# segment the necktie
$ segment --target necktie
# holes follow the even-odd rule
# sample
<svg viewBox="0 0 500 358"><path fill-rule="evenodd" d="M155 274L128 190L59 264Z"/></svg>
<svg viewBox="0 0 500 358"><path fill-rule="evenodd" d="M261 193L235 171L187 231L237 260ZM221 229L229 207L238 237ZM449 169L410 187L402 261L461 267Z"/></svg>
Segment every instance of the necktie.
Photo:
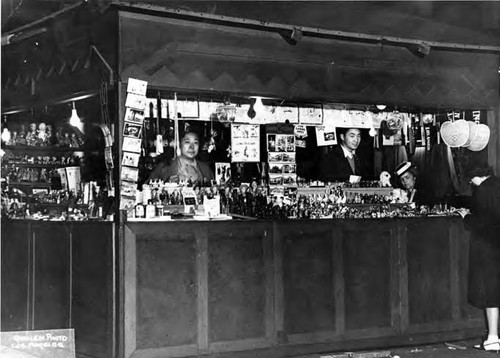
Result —
<svg viewBox="0 0 500 358"><path fill-rule="evenodd" d="M347 157L349 163L352 170L353 174L357 174L356 173L355 167L356 168L355 164L355 160L354 156L349 156L351 157Z"/></svg>

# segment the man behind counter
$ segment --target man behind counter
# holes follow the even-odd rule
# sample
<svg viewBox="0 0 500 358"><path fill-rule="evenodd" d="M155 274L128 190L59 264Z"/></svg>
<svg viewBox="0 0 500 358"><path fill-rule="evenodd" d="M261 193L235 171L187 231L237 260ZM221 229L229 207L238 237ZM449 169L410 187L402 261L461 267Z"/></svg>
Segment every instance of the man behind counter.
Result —
<svg viewBox="0 0 500 358"><path fill-rule="evenodd" d="M334 181L346 182L351 180L362 179L356 177L366 177L367 173L366 166L359 159L356 155L356 151L361 142L361 130L357 128L339 128L340 145L327 153L320 164L319 179L325 182L336 182Z"/></svg>

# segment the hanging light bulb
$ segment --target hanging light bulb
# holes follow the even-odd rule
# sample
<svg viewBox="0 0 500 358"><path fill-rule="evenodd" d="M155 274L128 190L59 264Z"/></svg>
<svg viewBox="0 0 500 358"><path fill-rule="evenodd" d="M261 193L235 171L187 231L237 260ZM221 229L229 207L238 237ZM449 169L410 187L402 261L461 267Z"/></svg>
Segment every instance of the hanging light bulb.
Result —
<svg viewBox="0 0 500 358"><path fill-rule="evenodd" d="M265 108L262 101L262 97L255 97L255 101L254 108L255 112L261 114L264 112Z"/></svg>
<svg viewBox="0 0 500 358"><path fill-rule="evenodd" d="M71 116L69 120L70 125L74 126L79 128L82 124L81 120L78 115L75 106L75 102L72 102L73 107L72 110Z"/></svg>
<svg viewBox="0 0 500 358"><path fill-rule="evenodd" d="M1 141L6 144L10 142L11 138L11 134L7 127L7 123L6 116L4 116L3 122L4 122L2 126L3 126L3 128L1 136Z"/></svg>
<svg viewBox="0 0 500 358"><path fill-rule="evenodd" d="M9 130L8 129L4 127L2 131L1 137L1 141L6 144L10 142L11 138L11 134Z"/></svg>
<svg viewBox="0 0 500 358"><path fill-rule="evenodd" d="M374 137L376 134L377 133L374 127L374 125L373 116L371 112L367 110L366 115L366 117L368 121L370 126L369 135L372 137Z"/></svg>

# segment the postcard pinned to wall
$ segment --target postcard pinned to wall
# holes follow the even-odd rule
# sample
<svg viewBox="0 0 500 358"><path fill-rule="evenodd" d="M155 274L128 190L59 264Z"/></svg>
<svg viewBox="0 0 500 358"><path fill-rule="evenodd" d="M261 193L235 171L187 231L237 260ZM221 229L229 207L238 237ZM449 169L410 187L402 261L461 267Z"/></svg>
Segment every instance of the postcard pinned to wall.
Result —
<svg viewBox="0 0 500 358"><path fill-rule="evenodd" d="M147 99L145 95L140 95L133 93L128 93L127 96L125 104L126 107L138 110L143 111L146 109Z"/></svg>
<svg viewBox="0 0 500 358"><path fill-rule="evenodd" d="M298 107L284 106L276 106L274 110L274 122L281 123L291 123L293 124L298 123L299 119Z"/></svg>
<svg viewBox="0 0 500 358"><path fill-rule="evenodd" d="M121 187L121 195L132 197L136 197L137 188L137 184L135 182L123 181L122 180Z"/></svg>
<svg viewBox="0 0 500 358"><path fill-rule="evenodd" d="M128 137L124 137L123 140L123 145L122 147L123 151L133 152L136 153L140 153L141 151L141 142L142 142L140 138Z"/></svg>
<svg viewBox="0 0 500 358"><path fill-rule="evenodd" d="M140 156L140 154L138 153L126 152L124 150L123 154L122 165L127 166L134 167L138 167Z"/></svg>
<svg viewBox="0 0 500 358"><path fill-rule="evenodd" d="M120 210L130 210L134 208L136 203L136 201L135 196L130 196L120 195Z"/></svg>
<svg viewBox="0 0 500 358"><path fill-rule="evenodd" d="M317 146L324 146L335 145L337 144L336 129L335 127L331 126L316 126L315 129L316 130Z"/></svg>
<svg viewBox="0 0 500 358"><path fill-rule="evenodd" d="M138 170L137 168L133 168L124 166L122 168L121 178L124 182L125 181L137 182L138 178Z"/></svg>
<svg viewBox="0 0 500 358"><path fill-rule="evenodd" d="M306 107L299 107L299 119L301 124L319 125L323 124L323 109L321 103L316 105L309 105Z"/></svg>
<svg viewBox="0 0 500 358"><path fill-rule="evenodd" d="M128 122L139 123L137 124L142 124L144 120L144 112L130 108L126 108L125 114L124 121Z"/></svg>
<svg viewBox="0 0 500 358"><path fill-rule="evenodd" d="M145 96L146 94L147 86L148 82L146 81L141 80L132 78L129 78L128 81L127 88L127 92L129 93L133 93L138 95Z"/></svg>
<svg viewBox="0 0 500 358"><path fill-rule="evenodd" d="M141 138L142 125L140 124L133 123L129 122L125 122L124 125L123 134L125 137L140 138Z"/></svg>

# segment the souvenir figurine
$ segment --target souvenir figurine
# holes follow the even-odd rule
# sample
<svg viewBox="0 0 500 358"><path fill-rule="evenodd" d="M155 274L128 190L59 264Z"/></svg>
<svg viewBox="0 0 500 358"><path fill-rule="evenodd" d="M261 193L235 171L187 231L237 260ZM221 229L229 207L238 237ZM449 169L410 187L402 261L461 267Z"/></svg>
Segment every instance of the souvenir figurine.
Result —
<svg viewBox="0 0 500 358"><path fill-rule="evenodd" d="M55 144L55 145L59 146L63 146L64 144L63 145L64 140L64 136L62 132L62 128L59 128L56 133Z"/></svg>
<svg viewBox="0 0 500 358"><path fill-rule="evenodd" d="M26 145L26 135L25 126L23 125L21 125L20 130L18 134L17 143L19 145Z"/></svg>
<svg viewBox="0 0 500 358"><path fill-rule="evenodd" d="M37 137L37 127L35 123L31 123L29 126L29 129L26 135L26 139L27 145L33 146L36 145Z"/></svg>
<svg viewBox="0 0 500 358"><path fill-rule="evenodd" d="M62 142L59 144L62 146L70 146L71 142L71 140L68 132L65 132L64 135L63 139L62 137Z"/></svg>
<svg viewBox="0 0 500 358"><path fill-rule="evenodd" d="M47 136L46 145L50 146L54 144L53 142L54 142L52 127L51 123L46 125L46 130Z"/></svg>
<svg viewBox="0 0 500 358"><path fill-rule="evenodd" d="M77 148L81 145L79 145L79 141L77 139L76 133L73 132L71 135L70 142L69 146L73 148Z"/></svg>
<svg viewBox="0 0 500 358"><path fill-rule="evenodd" d="M17 139L18 133L17 131L13 131L12 134L11 138L8 144L9 145L16 145L17 143L18 137Z"/></svg>
<svg viewBox="0 0 500 358"><path fill-rule="evenodd" d="M42 123L39 124L38 129L36 141L36 145L46 145L47 143L48 138L46 130L46 124L42 122Z"/></svg>

